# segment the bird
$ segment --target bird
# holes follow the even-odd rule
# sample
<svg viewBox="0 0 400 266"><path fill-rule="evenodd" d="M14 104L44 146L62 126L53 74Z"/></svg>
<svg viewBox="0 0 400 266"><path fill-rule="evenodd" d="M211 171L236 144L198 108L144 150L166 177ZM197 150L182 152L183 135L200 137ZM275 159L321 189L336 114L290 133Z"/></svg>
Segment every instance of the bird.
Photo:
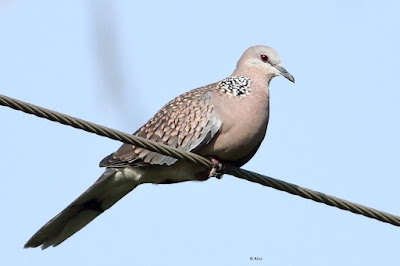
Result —
<svg viewBox="0 0 400 266"><path fill-rule="evenodd" d="M294 83L295 79L283 66L279 55L273 48L262 45L256 45L247 49L240 58L232 74L218 82L191 90L177 97L165 105L144 125L137 130L133 135L200 155L210 159L215 167L211 170L193 163L177 159L125 143L116 151L103 159L100 163L100 167L106 167L105 172L81 195L62 211L43 226L29 239L23 248L39 247L43 249L60 244L73 235L139 185L144 183L169 184L187 181L204 181L213 176L221 177L229 166L241 167L252 158L260 146L265 136L269 119L270 99L269 86L273 77L282 76Z"/></svg>

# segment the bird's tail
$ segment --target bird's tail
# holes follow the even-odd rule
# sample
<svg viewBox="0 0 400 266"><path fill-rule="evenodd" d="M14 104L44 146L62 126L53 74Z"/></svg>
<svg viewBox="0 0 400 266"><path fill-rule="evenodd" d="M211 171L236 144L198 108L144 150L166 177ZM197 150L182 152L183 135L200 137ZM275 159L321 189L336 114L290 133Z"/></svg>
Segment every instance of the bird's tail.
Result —
<svg viewBox="0 0 400 266"><path fill-rule="evenodd" d="M133 177L135 173L131 171L129 178L122 171L112 168L108 168L98 180L81 195L60 213L48 222L37 232L31 237L24 247L25 248L42 246L42 249L52 246L57 246L85 226L103 212L109 208L138 185L137 178Z"/></svg>

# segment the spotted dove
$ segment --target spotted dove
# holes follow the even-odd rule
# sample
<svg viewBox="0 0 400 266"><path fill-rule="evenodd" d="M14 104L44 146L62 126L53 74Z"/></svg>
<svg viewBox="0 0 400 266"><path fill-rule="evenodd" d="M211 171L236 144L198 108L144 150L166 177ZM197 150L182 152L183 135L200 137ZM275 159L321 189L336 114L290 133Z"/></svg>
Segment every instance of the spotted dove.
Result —
<svg viewBox="0 0 400 266"><path fill-rule="evenodd" d="M168 103L150 119L147 123L134 133L134 135L207 157L227 165L241 166L251 159L259 147L265 135L269 117L269 84L272 78L279 75L284 77L293 82L294 78L282 66L279 56L272 48L260 45L251 47L245 51L238 62L235 70L232 75L218 82L192 90L179 96ZM41 246L43 250L50 246L57 246L78 231L136 187L144 183L165 184L195 180L207 180L210 176L210 170L185 161L180 161L176 159L124 143L118 150L102 160L100 166L107 167L102 176L80 196L60 213L47 223L25 244L25 248Z"/></svg>

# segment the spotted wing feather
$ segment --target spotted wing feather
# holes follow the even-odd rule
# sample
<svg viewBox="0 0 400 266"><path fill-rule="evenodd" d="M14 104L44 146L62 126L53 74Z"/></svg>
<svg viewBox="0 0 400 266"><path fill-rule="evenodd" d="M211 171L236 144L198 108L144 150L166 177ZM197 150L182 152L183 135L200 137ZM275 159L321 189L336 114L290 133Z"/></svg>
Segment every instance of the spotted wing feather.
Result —
<svg viewBox="0 0 400 266"><path fill-rule="evenodd" d="M211 101L212 90L218 84L211 84L211 85L193 90L179 96L167 104L151 119L147 123L134 133L135 136L139 136L150 140L187 151L193 151L201 147L209 142L221 128L221 122L215 115ZM103 159L99 166L114 167L122 167L128 165L153 164L161 165L165 164L170 165L176 162L177 159L131 145L123 144L116 152Z"/></svg>

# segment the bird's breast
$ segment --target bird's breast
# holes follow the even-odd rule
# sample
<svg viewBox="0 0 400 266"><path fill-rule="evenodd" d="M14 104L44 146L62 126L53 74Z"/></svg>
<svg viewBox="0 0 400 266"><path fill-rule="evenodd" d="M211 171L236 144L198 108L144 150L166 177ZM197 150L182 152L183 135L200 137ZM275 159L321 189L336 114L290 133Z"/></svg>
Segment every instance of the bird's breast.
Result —
<svg viewBox="0 0 400 266"><path fill-rule="evenodd" d="M214 156L223 161L239 161L255 152L264 138L268 124L269 114L269 98L267 94L251 95L242 98L233 96L219 95L220 99L216 99L219 103L214 105L214 110L215 114L222 122L222 126L218 134L210 144L202 155Z"/></svg>

